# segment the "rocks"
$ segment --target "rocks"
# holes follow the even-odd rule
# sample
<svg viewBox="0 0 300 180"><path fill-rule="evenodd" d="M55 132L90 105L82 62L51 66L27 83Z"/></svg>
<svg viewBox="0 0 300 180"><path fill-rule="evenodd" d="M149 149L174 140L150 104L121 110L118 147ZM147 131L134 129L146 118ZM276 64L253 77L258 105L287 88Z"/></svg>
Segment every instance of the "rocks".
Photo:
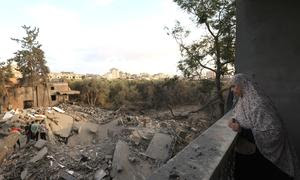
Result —
<svg viewBox="0 0 300 180"><path fill-rule="evenodd" d="M62 180L76 180L76 178L68 173L69 172L63 171L62 172L61 170L59 179Z"/></svg>
<svg viewBox="0 0 300 180"><path fill-rule="evenodd" d="M47 115L49 119L52 119L51 123L50 121L50 126L54 134L58 135L63 138L65 138L69 137L72 129L73 123L73 118L70 116L63 114L54 112L53 115Z"/></svg>
<svg viewBox="0 0 300 180"><path fill-rule="evenodd" d="M15 111L13 110L6 112L3 118L3 121L6 121L10 119L15 115Z"/></svg>
<svg viewBox="0 0 300 180"><path fill-rule="evenodd" d="M30 159L29 163L30 162L34 163L42 159L43 157L44 159L44 156L48 153L48 149L49 148L45 147L41 150L31 159Z"/></svg>
<svg viewBox="0 0 300 180"><path fill-rule="evenodd" d="M42 148L46 145L47 141L42 139L40 139L35 143L34 147L38 148L36 149L41 149Z"/></svg>
<svg viewBox="0 0 300 180"><path fill-rule="evenodd" d="M102 169L98 169L100 170L97 170L94 176L94 180L102 180L104 176L105 177L106 176L106 172Z"/></svg>
<svg viewBox="0 0 300 180"><path fill-rule="evenodd" d="M24 180L27 176L28 172L28 168L26 168L22 171L21 175L21 179Z"/></svg>
<svg viewBox="0 0 300 180"><path fill-rule="evenodd" d="M130 136L129 137L131 141L132 141L137 145L139 145L141 141L142 137L140 135L137 130L134 130Z"/></svg>
<svg viewBox="0 0 300 180"><path fill-rule="evenodd" d="M75 122L73 125L73 129L77 130L77 134L75 134L71 137L69 138L68 145L72 146L79 145L86 145L91 144L94 140L94 143L96 143L98 128L99 130L99 125L94 123L86 122Z"/></svg>
<svg viewBox="0 0 300 180"><path fill-rule="evenodd" d="M65 113L65 111L57 107L52 107L54 110L60 113Z"/></svg>
<svg viewBox="0 0 300 180"><path fill-rule="evenodd" d="M150 143L145 154L149 157L164 162L171 156L173 145L173 138L169 135L161 133L156 133Z"/></svg>
<svg viewBox="0 0 300 180"><path fill-rule="evenodd" d="M128 145L124 142L119 140L116 145L116 147L114 153L112 165L111 177L115 179L116 180L130 180L135 179L135 176L130 164L129 163L128 159L129 153L129 149Z"/></svg>
<svg viewBox="0 0 300 180"><path fill-rule="evenodd" d="M58 107L64 110L64 113L58 112L50 108L28 109L15 116L16 123L22 125L33 120L43 120L46 115L45 124L48 130L48 137L47 141L41 140L37 142L31 141L22 148L15 151L13 155L0 166L0 174L5 175L5 179L20 179L21 174L24 178L39 179L88 179L119 180L146 179L150 174L173 154L173 147L175 140L191 140L199 131L192 123L185 121L177 121L165 115L166 118L156 117L160 114L153 110L153 115L146 114L130 113L126 114L126 111L113 111L92 107L64 104ZM1 130L5 130L11 127L13 117L7 121L0 124Z"/></svg>

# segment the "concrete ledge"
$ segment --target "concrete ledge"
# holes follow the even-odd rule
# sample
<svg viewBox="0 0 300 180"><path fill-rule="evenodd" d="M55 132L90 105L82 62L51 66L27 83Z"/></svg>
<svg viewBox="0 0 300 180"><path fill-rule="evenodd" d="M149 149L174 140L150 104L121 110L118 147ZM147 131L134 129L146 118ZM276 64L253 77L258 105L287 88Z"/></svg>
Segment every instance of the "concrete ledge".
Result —
<svg viewBox="0 0 300 180"><path fill-rule="evenodd" d="M186 147L174 157L171 159L164 165L147 178L147 180L171 180L175 179L186 180L206 180L213 179L215 178L220 164L225 158L233 145L237 135L238 134L234 132L227 126L227 122L231 117L231 113L229 112L194 140Z"/></svg>

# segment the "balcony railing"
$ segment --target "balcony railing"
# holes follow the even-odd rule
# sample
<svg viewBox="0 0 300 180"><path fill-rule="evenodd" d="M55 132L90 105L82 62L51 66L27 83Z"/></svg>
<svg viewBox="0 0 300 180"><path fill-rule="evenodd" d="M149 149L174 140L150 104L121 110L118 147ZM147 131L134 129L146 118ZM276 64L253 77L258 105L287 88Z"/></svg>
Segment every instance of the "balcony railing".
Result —
<svg viewBox="0 0 300 180"><path fill-rule="evenodd" d="M228 120L232 117L230 112L225 115L193 141L180 152L175 156L171 159L164 165L155 171L147 180L221 180L225 180L233 179L234 163L234 157L233 146L237 137L237 133L233 132L227 125Z"/></svg>

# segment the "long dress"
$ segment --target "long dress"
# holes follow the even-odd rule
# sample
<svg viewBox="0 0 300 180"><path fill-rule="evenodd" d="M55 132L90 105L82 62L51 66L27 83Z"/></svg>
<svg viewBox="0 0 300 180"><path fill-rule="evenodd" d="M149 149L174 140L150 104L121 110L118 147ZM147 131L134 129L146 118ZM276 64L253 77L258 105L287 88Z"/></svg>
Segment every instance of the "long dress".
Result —
<svg viewBox="0 0 300 180"><path fill-rule="evenodd" d="M236 152L235 155L235 167L234 176L235 180L258 180L262 179L279 180L293 180L294 178L290 176L277 167L270 161L263 156L257 148L254 154L247 155ZM250 142L254 144L255 144L255 141L252 133L250 129L248 129L242 128L241 133L240 131L239 136L244 138Z"/></svg>
<svg viewBox="0 0 300 180"><path fill-rule="evenodd" d="M248 177L254 176L257 174L267 175L268 179L273 179L269 177L274 175L276 180L282 178L282 179L286 178L285 173L289 177L299 177L298 159L293 146L290 144L284 124L276 108L271 100L253 80L251 77L243 74L238 74L233 77L232 82L233 85L239 85L242 90L242 94L239 98L233 110L233 118L237 120L237 121L243 129L240 136L246 136L248 140L256 145L256 150L254 154L244 156L237 153L237 164L236 168L242 172L248 172ZM244 163L240 163L239 159L244 159ZM250 133L253 138L248 138ZM246 168L241 166L246 164ZM283 172L283 177L281 176Z"/></svg>

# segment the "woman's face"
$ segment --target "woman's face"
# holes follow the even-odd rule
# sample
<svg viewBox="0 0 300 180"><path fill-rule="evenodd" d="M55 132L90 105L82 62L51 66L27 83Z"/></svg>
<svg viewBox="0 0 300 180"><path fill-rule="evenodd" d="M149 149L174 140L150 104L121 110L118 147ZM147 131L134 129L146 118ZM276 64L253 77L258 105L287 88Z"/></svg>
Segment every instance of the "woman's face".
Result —
<svg viewBox="0 0 300 180"><path fill-rule="evenodd" d="M242 91L240 86L236 84L232 85L231 89L233 92L235 96L241 97L242 95Z"/></svg>

